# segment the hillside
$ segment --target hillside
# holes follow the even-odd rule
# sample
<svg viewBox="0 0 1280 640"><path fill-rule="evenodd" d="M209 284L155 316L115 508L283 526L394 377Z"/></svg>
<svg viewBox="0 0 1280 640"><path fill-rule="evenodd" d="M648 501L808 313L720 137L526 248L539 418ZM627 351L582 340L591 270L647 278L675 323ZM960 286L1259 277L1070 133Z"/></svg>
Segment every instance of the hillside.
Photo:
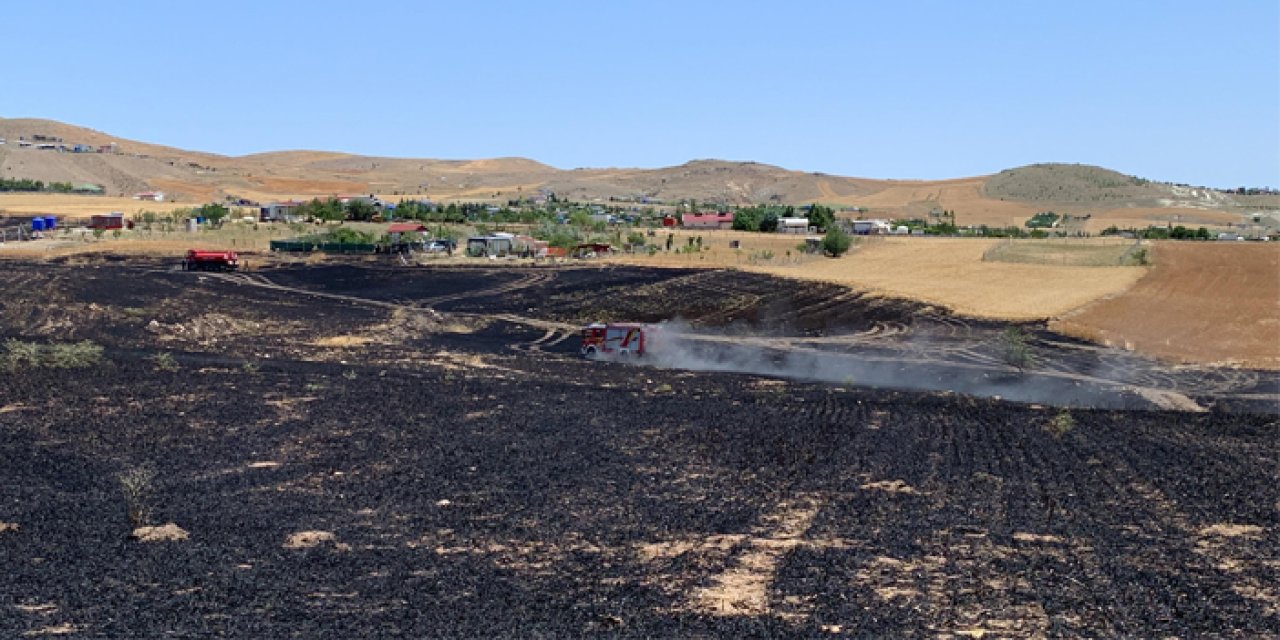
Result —
<svg viewBox="0 0 1280 640"><path fill-rule="evenodd" d="M1083 165L1039 164L1002 171L996 175L932 181L877 180L789 170L768 164L707 159L664 168L598 168L563 170L525 158L458 160L373 157L326 151L284 151L230 157L123 139L99 131L48 120L0 118L0 177L101 184L109 196L127 197L144 190L163 190L172 202L199 203L231 197L265 201L370 192L390 198L424 196L438 201L477 200L500 202L547 191L572 201L643 201L672 203L691 199L706 203L741 204L818 202L861 210L854 215L889 218L922 217L945 210L955 211L957 224L1018 225L1039 210L1091 215L1087 230L1096 231L1108 225L1187 224L1226 228L1246 221L1253 212L1280 209L1280 196L1235 196L1211 190L1143 181L1108 169ZM76 153L18 147L19 137L31 140L36 136L60 138L64 146L116 144L114 153ZM0 208L15 209L0 196Z"/></svg>
<svg viewBox="0 0 1280 640"><path fill-rule="evenodd" d="M1036 164L1002 171L990 177L984 185L984 194L990 197L1032 202L1063 204L1104 205L1119 203L1129 206L1152 207L1232 207L1240 204L1236 197L1210 189L1157 183L1096 166L1072 164Z"/></svg>

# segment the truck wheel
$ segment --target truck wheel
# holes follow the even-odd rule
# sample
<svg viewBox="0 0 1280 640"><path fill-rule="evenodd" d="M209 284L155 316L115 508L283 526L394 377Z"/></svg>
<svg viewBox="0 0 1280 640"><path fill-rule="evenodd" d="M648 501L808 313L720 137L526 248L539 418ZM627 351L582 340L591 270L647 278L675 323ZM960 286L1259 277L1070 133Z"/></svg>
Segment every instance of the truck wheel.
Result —
<svg viewBox="0 0 1280 640"><path fill-rule="evenodd" d="M583 355L588 359L596 359L598 356L597 348L593 347L587 347Z"/></svg>

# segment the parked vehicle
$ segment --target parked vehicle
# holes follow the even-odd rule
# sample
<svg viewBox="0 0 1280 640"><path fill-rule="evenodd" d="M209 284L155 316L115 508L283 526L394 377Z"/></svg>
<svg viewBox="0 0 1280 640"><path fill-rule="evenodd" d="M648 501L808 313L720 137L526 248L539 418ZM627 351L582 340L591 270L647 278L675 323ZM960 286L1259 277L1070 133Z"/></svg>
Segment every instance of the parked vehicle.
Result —
<svg viewBox="0 0 1280 640"><path fill-rule="evenodd" d="M423 250L428 253L448 253L452 254L456 249L456 241L448 239L437 239L426 242Z"/></svg>
<svg viewBox="0 0 1280 640"><path fill-rule="evenodd" d="M183 269L189 271L234 271L239 268L238 254L234 251L210 251L193 249L188 251L183 262Z"/></svg>

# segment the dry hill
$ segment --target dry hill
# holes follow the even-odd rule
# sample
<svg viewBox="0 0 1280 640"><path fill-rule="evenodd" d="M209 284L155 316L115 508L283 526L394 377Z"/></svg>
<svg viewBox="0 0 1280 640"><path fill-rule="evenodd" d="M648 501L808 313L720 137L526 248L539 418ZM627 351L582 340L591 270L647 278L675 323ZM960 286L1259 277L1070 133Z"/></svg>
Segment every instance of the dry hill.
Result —
<svg viewBox="0 0 1280 640"><path fill-rule="evenodd" d="M1150 182L1105 169L1080 165L1042 164L1003 171L992 176L930 181L875 180L796 171L760 163L696 160L679 166L653 169L613 168L563 170L523 158L452 160L372 157L325 151L286 151L229 157L121 139L101 132L48 120L0 118L0 177L101 184L111 196L128 196L146 189L163 190L179 202L195 203L231 197L267 200L372 192L385 196L425 196L437 200L483 200L500 202L547 191L575 201L643 200L670 203L685 200L729 204L818 202L852 208L862 217L923 217L946 210L955 212L958 224L1016 225L1040 210L1091 216L1086 228L1094 232L1108 225L1182 224L1220 229L1251 222L1254 214L1269 216L1280 209L1280 196L1239 196L1206 189ZM117 145L117 153L69 153L18 147L19 137L56 136L67 145Z"/></svg>

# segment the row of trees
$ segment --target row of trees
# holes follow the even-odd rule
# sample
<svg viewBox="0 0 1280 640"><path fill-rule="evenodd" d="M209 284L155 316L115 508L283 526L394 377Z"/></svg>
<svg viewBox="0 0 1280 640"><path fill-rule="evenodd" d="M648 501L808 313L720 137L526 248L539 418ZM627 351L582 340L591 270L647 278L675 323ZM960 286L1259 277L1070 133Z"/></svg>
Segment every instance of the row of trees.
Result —
<svg viewBox="0 0 1280 640"><path fill-rule="evenodd" d="M1182 225L1161 227L1153 226L1141 230L1132 228L1122 230L1113 225L1101 232L1102 236L1119 235L1123 233L1129 233L1138 238L1147 239L1201 240L1210 240L1214 238L1211 232L1205 227L1200 227L1196 229L1191 229Z"/></svg>
<svg viewBox="0 0 1280 640"><path fill-rule="evenodd" d="M753 231L770 233L776 231L782 218L806 217L810 225L821 231L831 228L835 220L834 208L813 204L798 213L794 206L764 205L738 208L733 214L733 229L743 231Z"/></svg>
<svg viewBox="0 0 1280 640"><path fill-rule="evenodd" d="M44 192L67 193L72 192L74 187L70 182L44 182L40 180L0 178L0 192Z"/></svg>

